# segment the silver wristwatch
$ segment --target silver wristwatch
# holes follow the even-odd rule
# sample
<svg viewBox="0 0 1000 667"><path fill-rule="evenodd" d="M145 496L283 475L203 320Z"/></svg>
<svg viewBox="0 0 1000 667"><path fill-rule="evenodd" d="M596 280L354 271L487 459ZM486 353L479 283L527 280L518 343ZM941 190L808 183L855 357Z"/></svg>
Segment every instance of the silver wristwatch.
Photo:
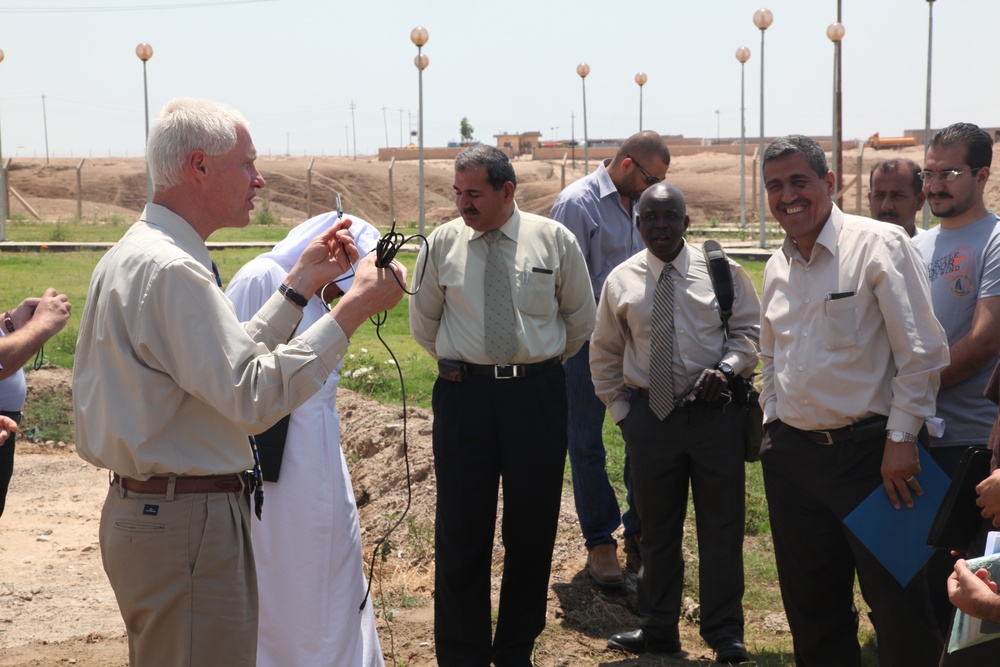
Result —
<svg viewBox="0 0 1000 667"><path fill-rule="evenodd" d="M913 434L900 430L886 430L887 438L895 443L900 443L909 442L913 443L917 442L917 436Z"/></svg>

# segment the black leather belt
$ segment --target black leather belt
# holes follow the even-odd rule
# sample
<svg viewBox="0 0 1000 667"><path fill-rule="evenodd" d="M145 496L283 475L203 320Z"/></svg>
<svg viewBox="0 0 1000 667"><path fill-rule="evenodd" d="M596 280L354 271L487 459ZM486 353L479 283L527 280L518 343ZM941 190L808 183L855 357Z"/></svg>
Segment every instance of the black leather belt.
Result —
<svg viewBox="0 0 1000 667"><path fill-rule="evenodd" d="M873 439L880 436L884 439L888 418L878 415L848 426L826 430L804 430L789 426L804 438L817 444L830 445L846 441L861 442Z"/></svg>
<svg viewBox="0 0 1000 667"><path fill-rule="evenodd" d="M723 396L713 401L707 401L697 397L686 401L678 405L675 404L674 410L683 408L692 409L721 409L732 403L731 395L727 396ZM635 388L634 390L648 400L650 396L648 388Z"/></svg>
<svg viewBox="0 0 1000 667"><path fill-rule="evenodd" d="M10 418L16 422L19 426L21 420L23 416L23 412L4 411L0 411L0 415Z"/></svg>
<svg viewBox="0 0 1000 667"><path fill-rule="evenodd" d="M459 382L464 381L467 376L483 376L498 379L515 379L536 375L541 371L555 366L560 363L559 358L551 358L544 361L529 364L487 365L474 364L451 360L438 360L439 376L444 379Z"/></svg>

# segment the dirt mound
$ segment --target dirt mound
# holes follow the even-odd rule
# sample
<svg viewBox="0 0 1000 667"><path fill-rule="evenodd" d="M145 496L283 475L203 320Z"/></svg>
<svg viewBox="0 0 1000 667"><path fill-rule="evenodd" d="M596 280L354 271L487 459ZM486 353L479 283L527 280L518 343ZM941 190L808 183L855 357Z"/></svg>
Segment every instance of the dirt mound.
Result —
<svg viewBox="0 0 1000 667"><path fill-rule="evenodd" d="M79 460L72 442L33 441L18 441L15 473L2 522L0 589L0 666L35 667L66 662L84 667L128 664L121 617L102 567L97 539L99 518L107 488L107 473ZM405 429L410 484L408 488L402 409L341 389L337 398L342 424L342 445L353 479L366 553L366 565L390 525L400 524L377 553L372 593L387 664L427 667L434 665L432 596L435 487L431 441L432 414L419 408L408 408ZM623 590L609 592L597 588L584 573L585 558L571 494L567 489L564 493L551 580L547 628L539 640L535 664L547 667L604 664L655 665L684 664L659 657L616 662L624 656L605 647L608 635L635 625L635 577L630 575ZM50 366L29 374L28 410L54 396L69 397L71 372ZM684 624L681 633L693 659L707 660L711 653L697 638L697 626ZM493 592L495 606L498 597L503 553L499 532L495 538Z"/></svg>

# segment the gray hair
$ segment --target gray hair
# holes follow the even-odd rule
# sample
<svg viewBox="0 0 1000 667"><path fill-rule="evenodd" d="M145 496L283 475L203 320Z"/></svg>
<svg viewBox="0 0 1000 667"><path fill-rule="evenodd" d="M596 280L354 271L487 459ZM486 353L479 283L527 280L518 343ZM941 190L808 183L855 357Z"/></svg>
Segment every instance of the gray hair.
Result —
<svg viewBox="0 0 1000 667"><path fill-rule="evenodd" d="M785 157L792 154L802 155L820 178L825 178L829 170L828 164L822 146L812 138L801 135L790 135L774 139L764 152L761 170L762 175L769 161Z"/></svg>
<svg viewBox="0 0 1000 667"><path fill-rule="evenodd" d="M488 181L495 191L503 188L504 183L509 182L516 187L516 176L515 171L507 155L498 148L482 144L476 144L460 152L455 160L454 168L457 173L472 167L482 166L486 168Z"/></svg>
<svg viewBox="0 0 1000 667"><path fill-rule="evenodd" d="M156 190L169 188L180 184L183 165L190 152L199 149L210 155L222 155L233 149L237 142L237 128L250 129L245 117L233 107L214 101L190 98L178 98L171 101L164 107L150 132L146 152L152 182Z"/></svg>

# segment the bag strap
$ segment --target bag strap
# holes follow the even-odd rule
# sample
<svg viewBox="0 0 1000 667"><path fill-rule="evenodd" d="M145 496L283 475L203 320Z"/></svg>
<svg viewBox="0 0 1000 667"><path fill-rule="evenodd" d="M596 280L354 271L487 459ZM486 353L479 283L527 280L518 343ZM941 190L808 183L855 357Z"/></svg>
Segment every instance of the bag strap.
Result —
<svg viewBox="0 0 1000 667"><path fill-rule="evenodd" d="M727 257L721 246L717 241L710 239L703 242L703 250L709 269L709 273L719 306L720 316L724 329L726 338L729 339L729 331L728 322L731 316L735 295L733 280Z"/></svg>

